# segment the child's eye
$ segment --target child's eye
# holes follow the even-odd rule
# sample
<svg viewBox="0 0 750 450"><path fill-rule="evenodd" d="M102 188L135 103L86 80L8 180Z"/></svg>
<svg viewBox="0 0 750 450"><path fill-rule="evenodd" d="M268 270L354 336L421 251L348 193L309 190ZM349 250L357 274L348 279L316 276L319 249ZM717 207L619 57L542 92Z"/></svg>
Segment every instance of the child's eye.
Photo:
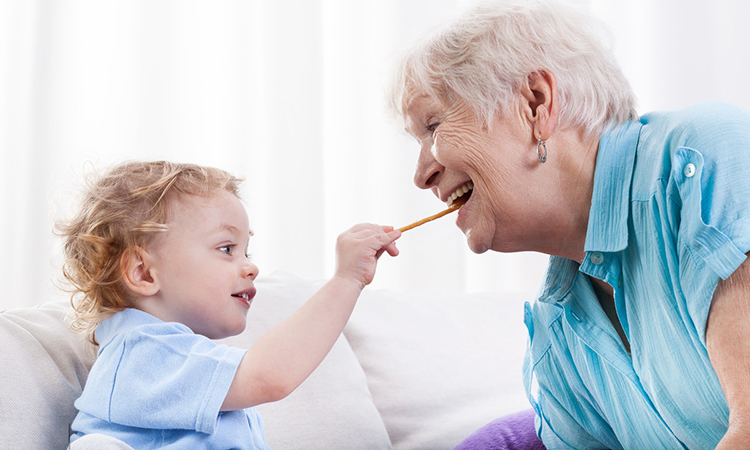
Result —
<svg viewBox="0 0 750 450"><path fill-rule="evenodd" d="M229 244L231 245L225 245L218 248L221 251L227 254L228 255L232 255L233 249L236 246L233 244Z"/></svg>

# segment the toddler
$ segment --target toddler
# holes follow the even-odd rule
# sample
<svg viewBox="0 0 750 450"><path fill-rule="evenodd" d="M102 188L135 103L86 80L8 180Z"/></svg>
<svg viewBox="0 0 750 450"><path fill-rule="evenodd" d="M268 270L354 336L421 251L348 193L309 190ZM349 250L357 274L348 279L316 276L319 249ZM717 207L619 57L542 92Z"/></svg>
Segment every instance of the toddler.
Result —
<svg viewBox="0 0 750 450"><path fill-rule="evenodd" d="M283 399L305 380L329 352L349 318L360 292L374 277L377 259L384 251L397 256L395 241L401 234L391 228L361 223L338 236L335 275L296 312L259 339L250 349L233 348L211 341L241 333L246 325L246 316L256 293L254 283L259 271L246 255L250 232L247 214L237 195L240 180L219 169L166 162L133 162L119 165L91 184L78 214L69 222L57 226L64 239L65 261L64 274L74 287L75 330L89 333L100 349L81 396L74 404L79 411L72 425L71 443L85 434L97 433L112 436L135 448L214 448L267 449L262 421L253 406Z"/></svg>

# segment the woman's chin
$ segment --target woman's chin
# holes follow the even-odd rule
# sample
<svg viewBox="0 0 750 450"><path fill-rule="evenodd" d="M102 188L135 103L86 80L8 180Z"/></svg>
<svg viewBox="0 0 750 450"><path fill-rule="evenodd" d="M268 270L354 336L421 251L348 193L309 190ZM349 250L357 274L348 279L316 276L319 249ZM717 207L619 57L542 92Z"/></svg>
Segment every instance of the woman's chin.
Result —
<svg viewBox="0 0 750 450"><path fill-rule="evenodd" d="M486 253L485 252L490 249L490 246L485 243L487 242L483 239L480 239L479 234L470 229L464 231L467 240L467 244L472 252L478 254Z"/></svg>

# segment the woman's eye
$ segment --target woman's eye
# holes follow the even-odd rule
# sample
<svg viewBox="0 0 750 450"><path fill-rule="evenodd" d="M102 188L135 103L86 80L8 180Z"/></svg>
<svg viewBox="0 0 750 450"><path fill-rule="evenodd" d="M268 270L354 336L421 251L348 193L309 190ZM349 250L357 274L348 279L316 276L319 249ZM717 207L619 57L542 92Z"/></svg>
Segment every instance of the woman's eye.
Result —
<svg viewBox="0 0 750 450"><path fill-rule="evenodd" d="M435 122L428 124L427 127L426 127L428 131L433 132L434 132L439 125L439 122Z"/></svg>
<svg viewBox="0 0 750 450"><path fill-rule="evenodd" d="M232 255L233 249L236 246L234 245L225 245L218 248L221 251L227 254L228 255Z"/></svg>

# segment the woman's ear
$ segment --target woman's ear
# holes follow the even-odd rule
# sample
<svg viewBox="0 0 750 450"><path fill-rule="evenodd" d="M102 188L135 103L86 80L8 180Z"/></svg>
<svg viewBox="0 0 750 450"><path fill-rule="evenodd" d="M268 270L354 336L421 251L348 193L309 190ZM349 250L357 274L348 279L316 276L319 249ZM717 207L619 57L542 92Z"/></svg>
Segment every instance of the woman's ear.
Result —
<svg viewBox="0 0 750 450"><path fill-rule="evenodd" d="M557 102L557 96L556 79L552 73L543 69L532 73L526 77L526 81L522 89L524 100L523 106L525 113L527 119L532 128L534 140L547 141L554 132L558 121L559 108Z"/></svg>
<svg viewBox="0 0 750 450"><path fill-rule="evenodd" d="M135 294L141 297L147 297L155 295L159 290L158 280L154 272L150 255L143 247L133 247L126 250L121 259L121 269L125 285Z"/></svg>

